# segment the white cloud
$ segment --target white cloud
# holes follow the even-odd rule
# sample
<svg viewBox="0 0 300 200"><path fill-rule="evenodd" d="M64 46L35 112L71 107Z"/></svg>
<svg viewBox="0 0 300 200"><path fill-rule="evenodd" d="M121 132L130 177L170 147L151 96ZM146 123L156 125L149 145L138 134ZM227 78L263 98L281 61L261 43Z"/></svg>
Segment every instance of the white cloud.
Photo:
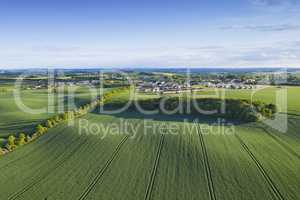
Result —
<svg viewBox="0 0 300 200"><path fill-rule="evenodd" d="M289 5L298 5L300 3L299 0L250 0L254 5L261 6L279 6L286 5L284 6Z"/></svg>
<svg viewBox="0 0 300 200"><path fill-rule="evenodd" d="M300 29L300 25L290 24L273 24L269 25L236 25L221 27L221 29L226 30L249 30L253 31L270 32L274 32L291 31L299 31Z"/></svg>
<svg viewBox="0 0 300 200"><path fill-rule="evenodd" d="M83 66L95 66L93 67L110 66L120 67L123 66L131 66L135 67L140 66L216 66L250 66L254 67L259 66L280 67L284 66L293 67L300 67L300 41L276 43L262 46L241 45L233 46L201 46L174 48L144 48L122 49L80 48L44 47L34 48L17 52L11 51L1 53L0 62L0 67L18 67L22 66L31 67L44 67L51 66L60 67Z"/></svg>

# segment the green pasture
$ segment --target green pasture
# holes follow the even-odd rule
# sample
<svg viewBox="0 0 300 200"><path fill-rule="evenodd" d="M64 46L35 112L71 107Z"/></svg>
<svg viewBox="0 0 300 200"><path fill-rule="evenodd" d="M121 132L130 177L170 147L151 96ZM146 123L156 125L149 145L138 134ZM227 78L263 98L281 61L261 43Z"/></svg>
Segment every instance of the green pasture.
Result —
<svg viewBox="0 0 300 200"><path fill-rule="evenodd" d="M107 137L103 138L103 131L96 134L89 129L79 129L80 121L70 127L66 124L55 128L35 142L7 155L0 159L1 176L0 181L0 199L26 199L30 200L51 199L164 199L209 199L213 198L229 200L236 199L275 199L276 195L272 188L274 186L285 199L298 199L300 195L298 188L300 187L299 176L299 159L260 129L243 126L237 126L235 132L221 133L215 125L210 125L203 122L197 123L190 122L186 124L180 121L167 121L158 116L153 120L148 119L146 123L140 119L140 115L131 114L126 118L95 114L89 114L84 118L90 124L101 124L108 127L113 123L120 124L122 120L131 124L135 131L128 132L122 131L117 134L110 128ZM263 177L261 170L245 150L236 135L240 137L261 165L268 178ZM298 153L299 143L287 143L292 150ZM171 123L175 124L178 131L172 132L164 127L168 127ZM162 132L155 132L156 127L162 127ZM202 125L207 131L203 132Z"/></svg>
<svg viewBox="0 0 300 200"><path fill-rule="evenodd" d="M44 89L38 90L24 90L19 93L20 99L16 98L13 90L9 92L4 93L0 93L0 137L6 137L9 135L14 135L23 132L27 133L32 131L35 127L38 124L49 118L59 112L59 111L70 110L90 102L97 97L99 91L95 90L90 90L84 87L73 87L65 90L64 93L51 93L50 100L48 90ZM26 110L24 110L22 105L30 109L29 112ZM43 109L42 111L38 111L38 109Z"/></svg>
<svg viewBox="0 0 300 200"><path fill-rule="evenodd" d="M272 103L277 104L279 108L285 112L294 113L300 113L300 87L288 87L284 86L282 87L268 86L264 87L266 88L262 88L250 90L246 90L224 89L220 89L206 88L196 93L195 97L205 98L206 97L211 97L220 98L224 96L226 98L231 98L246 99L256 101L260 101L268 103ZM287 106L287 108L284 107Z"/></svg>

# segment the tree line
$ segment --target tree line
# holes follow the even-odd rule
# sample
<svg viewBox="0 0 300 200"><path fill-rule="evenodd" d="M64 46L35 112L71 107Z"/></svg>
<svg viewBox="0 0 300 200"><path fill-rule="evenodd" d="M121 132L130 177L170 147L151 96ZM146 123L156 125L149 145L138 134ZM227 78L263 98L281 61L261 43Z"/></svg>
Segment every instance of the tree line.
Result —
<svg viewBox="0 0 300 200"><path fill-rule="evenodd" d="M252 102L248 100L234 99L203 98L195 99L191 99L176 97L163 97L157 98L145 99L137 100L131 103L128 109L134 111L145 112L154 112L155 111L160 114L168 114L166 115L180 114L198 116L208 115L210 116L241 121L246 122L253 122L262 120L268 118L273 118L277 110L276 105L264 103L260 101L256 101ZM111 102L104 105L110 108L120 108L126 104L127 102L118 101L120 102Z"/></svg>

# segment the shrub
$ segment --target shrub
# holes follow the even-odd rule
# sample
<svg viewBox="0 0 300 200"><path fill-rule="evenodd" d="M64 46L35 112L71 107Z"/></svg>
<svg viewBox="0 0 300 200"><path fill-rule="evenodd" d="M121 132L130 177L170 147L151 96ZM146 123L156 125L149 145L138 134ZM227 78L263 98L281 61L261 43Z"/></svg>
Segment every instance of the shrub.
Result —
<svg viewBox="0 0 300 200"><path fill-rule="evenodd" d="M47 120L46 125L47 128L52 128L54 125L52 121L53 120Z"/></svg>
<svg viewBox="0 0 300 200"><path fill-rule="evenodd" d="M32 139L33 138L29 136L31 135L27 135L26 138L26 143L30 142Z"/></svg>
<svg viewBox="0 0 300 200"><path fill-rule="evenodd" d="M47 130L47 128L43 126L40 124L39 124L36 129L37 136L38 135L40 135L44 134Z"/></svg>
<svg viewBox="0 0 300 200"><path fill-rule="evenodd" d="M55 119L55 122L59 123L61 120L59 116L55 116L54 121Z"/></svg>
<svg viewBox="0 0 300 200"><path fill-rule="evenodd" d="M63 120L67 120L68 118L68 117L67 113L62 113L64 114L61 114L60 118Z"/></svg>
<svg viewBox="0 0 300 200"><path fill-rule="evenodd" d="M272 114L276 113L277 112L277 108L275 104L269 104L265 106L270 110L271 110Z"/></svg>
<svg viewBox="0 0 300 200"><path fill-rule="evenodd" d="M17 146L16 147L15 140L16 138L12 135L10 135L7 140L6 147L9 151L10 151L14 150Z"/></svg>
<svg viewBox="0 0 300 200"><path fill-rule="evenodd" d="M17 146L21 146L25 144L26 144L26 134L22 133L20 133L16 143Z"/></svg>

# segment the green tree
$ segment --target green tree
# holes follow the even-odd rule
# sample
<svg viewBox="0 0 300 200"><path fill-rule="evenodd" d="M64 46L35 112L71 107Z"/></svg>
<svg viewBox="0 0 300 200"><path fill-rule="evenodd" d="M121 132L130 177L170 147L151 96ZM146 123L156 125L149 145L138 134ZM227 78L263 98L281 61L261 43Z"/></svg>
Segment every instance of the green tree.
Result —
<svg viewBox="0 0 300 200"><path fill-rule="evenodd" d="M47 128L52 128L54 125L52 121L53 120L47 120L46 125Z"/></svg>
<svg viewBox="0 0 300 200"><path fill-rule="evenodd" d="M30 142L32 139L28 134L26 137L26 143Z"/></svg>
<svg viewBox="0 0 300 200"><path fill-rule="evenodd" d="M37 134L40 135L41 135L47 131L47 128L42 126L43 125L39 124L36 129Z"/></svg>
<svg viewBox="0 0 300 200"><path fill-rule="evenodd" d="M61 121L60 117L59 116L55 116L55 119L54 119L57 123Z"/></svg>
<svg viewBox="0 0 300 200"><path fill-rule="evenodd" d="M6 148L10 151L14 150L16 147L15 140L17 139L12 135L10 135L7 140Z"/></svg>
<svg viewBox="0 0 300 200"><path fill-rule="evenodd" d="M63 115L62 113L62 118L63 120L67 120L68 118L68 113L64 113Z"/></svg>
<svg viewBox="0 0 300 200"><path fill-rule="evenodd" d="M25 144L26 144L26 134L22 133L20 133L16 143L18 145L16 146L21 146Z"/></svg>

